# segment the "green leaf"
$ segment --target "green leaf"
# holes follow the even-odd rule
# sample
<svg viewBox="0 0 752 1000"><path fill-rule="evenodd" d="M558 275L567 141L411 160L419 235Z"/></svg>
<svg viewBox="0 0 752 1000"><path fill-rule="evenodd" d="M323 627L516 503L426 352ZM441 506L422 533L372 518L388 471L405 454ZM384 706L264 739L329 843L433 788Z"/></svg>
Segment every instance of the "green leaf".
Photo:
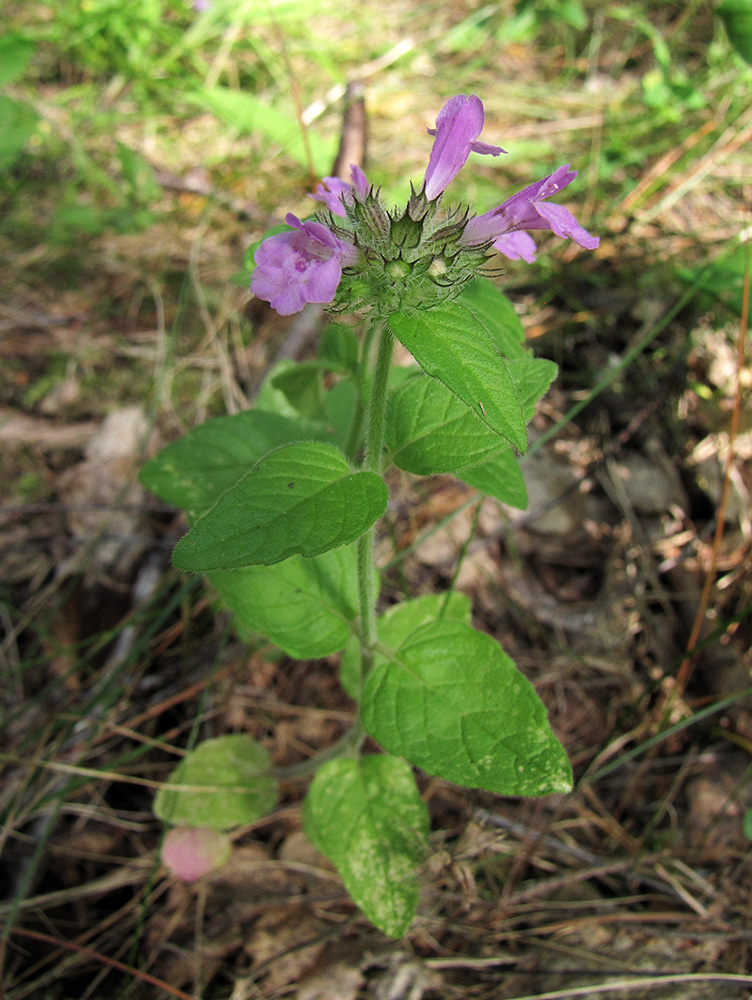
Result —
<svg viewBox="0 0 752 1000"><path fill-rule="evenodd" d="M731 43L744 60L752 66L752 0L724 0L716 7L716 12L724 24Z"/></svg>
<svg viewBox="0 0 752 1000"><path fill-rule="evenodd" d="M318 358L331 370L343 373L354 372L357 366L359 350L358 340L352 329L342 324L331 323L326 326L322 332L318 346Z"/></svg>
<svg viewBox="0 0 752 1000"><path fill-rule="evenodd" d="M34 42L19 33L14 32L0 37L0 87L20 77L24 72L30 60L35 48Z"/></svg>
<svg viewBox="0 0 752 1000"><path fill-rule="evenodd" d="M23 103L15 101L4 95L0 95L0 170L5 169L11 166L23 150L28 140L37 128L38 116L30 107Z"/></svg>
<svg viewBox="0 0 752 1000"><path fill-rule="evenodd" d="M419 894L418 868L426 857L429 820L427 807L420 797L411 769L404 761L385 755L369 755L357 759L338 759L325 764L317 773L306 797L303 814L305 831L315 846L330 858L338 870L351 897L375 926L391 937L400 937L407 932L416 912Z"/></svg>
<svg viewBox="0 0 752 1000"><path fill-rule="evenodd" d="M480 278L470 282L458 299L490 333L497 348L506 358L522 404L526 421L530 420L534 414L534 404L544 395L557 373L557 367L552 361L533 357L524 346L524 331L512 303L486 279Z"/></svg>
<svg viewBox="0 0 752 1000"><path fill-rule="evenodd" d="M300 126L293 113L279 106L273 106L251 93L219 86L205 88L185 95L187 102L213 112L222 122L240 134L258 134L281 148L285 153L307 169L308 157ZM336 142L333 136L323 139L313 130L308 137L316 173L322 175L328 172L336 152Z"/></svg>
<svg viewBox="0 0 752 1000"><path fill-rule="evenodd" d="M480 464L461 470L457 475L467 484L505 504L521 510L527 509L528 497L524 479L517 460L511 449L508 447L496 455Z"/></svg>
<svg viewBox="0 0 752 1000"><path fill-rule="evenodd" d="M437 620L462 622L469 625L471 621L471 606L469 598L463 593L454 591L450 594L447 602L447 594L427 594L392 606L377 619L377 631L379 646L374 655L374 666L386 662L387 656L381 649L397 650L408 637L421 626ZM343 687L353 698L358 699L360 684L360 645L354 635L348 643L340 662L340 679Z"/></svg>
<svg viewBox="0 0 752 1000"><path fill-rule="evenodd" d="M571 790L571 770L564 750L548 726L545 708L532 686L493 639L467 625L453 622L432 622L411 635L392 658L371 670L364 684L361 708L362 723L371 736L390 752L403 757L430 773L465 786L476 787L500 794L534 796Z"/></svg>
<svg viewBox="0 0 752 1000"><path fill-rule="evenodd" d="M526 421L531 420L535 413L535 404L544 396L558 372L557 364L547 359L527 356L509 361L509 368L516 387Z"/></svg>
<svg viewBox="0 0 752 1000"><path fill-rule="evenodd" d="M511 301L486 278L478 278L469 282L456 300L473 314L479 324L489 332L499 352L509 359L525 356L523 327Z"/></svg>
<svg viewBox="0 0 752 1000"><path fill-rule="evenodd" d="M224 830L250 823L267 814L275 805L278 793L277 782L269 773L270 762L267 750L245 734L230 734L203 742L185 756L172 773L169 780L157 793L153 805L154 814L164 822Z"/></svg>
<svg viewBox="0 0 752 1000"><path fill-rule="evenodd" d="M162 190L156 179L153 167L146 158L118 140L117 149L122 174L133 198L140 203L147 204L157 199L161 195Z"/></svg>
<svg viewBox="0 0 752 1000"><path fill-rule="evenodd" d="M458 302L450 302L421 313L396 313L388 319L395 335L414 356L426 373L442 382L490 427L523 453L527 447L524 416L513 379L506 361L499 353L487 329L468 308Z"/></svg>
<svg viewBox="0 0 752 1000"><path fill-rule="evenodd" d="M744 814L742 822L744 835L748 840L752 841L752 809L747 809Z"/></svg>
<svg viewBox="0 0 752 1000"><path fill-rule="evenodd" d="M329 389L324 398L324 410L327 427L332 428L333 442L345 451L350 443L351 429L356 420L362 421L362 411L359 400L358 387L354 380L350 378L343 378Z"/></svg>
<svg viewBox="0 0 752 1000"><path fill-rule="evenodd" d="M173 555L174 565L181 569L195 571L237 568L250 565L275 563L295 554L313 556L355 540L384 514L388 498L387 487L380 477L370 472L352 473L344 455L332 445L314 440L282 446L263 457L250 472L220 497L214 506L201 517L177 546Z"/></svg>
<svg viewBox="0 0 752 1000"><path fill-rule="evenodd" d="M287 400L294 409L304 417L314 420L320 420L324 417L323 402L324 394L322 376L323 367L320 362L313 361L301 363L294 363L289 367L275 375L272 379L272 385L283 392Z"/></svg>
<svg viewBox="0 0 752 1000"><path fill-rule="evenodd" d="M464 469L490 461L492 470L496 468L496 457L503 454L497 434L488 427L443 385L434 379L415 377L392 394L388 415L386 438L393 462L400 468L418 475L427 475L448 472L461 473ZM532 419L537 402L548 388L557 371L556 365L548 360L527 356L509 361L509 370L515 383L525 419ZM504 503L513 503L525 496L524 487L521 494L518 485L521 477L514 461L504 458L501 467L514 478L513 499L503 499ZM490 489L487 479L483 491L495 496L498 483ZM470 481L463 473L460 478Z"/></svg>
<svg viewBox="0 0 752 1000"><path fill-rule="evenodd" d="M426 475L456 471L481 462L499 450L501 445L498 434L475 416L466 405L435 379L419 376L404 384L390 399L386 438L393 462L400 468L418 475Z"/></svg>
<svg viewBox="0 0 752 1000"><path fill-rule="evenodd" d="M215 571L208 574L208 578L240 623L253 633L260 633L291 656L301 659L323 658L344 648L348 640L353 622L359 611L359 598L355 547L350 544L311 558L294 556L271 566L254 566L239 570Z"/></svg>
<svg viewBox="0 0 752 1000"><path fill-rule="evenodd" d="M325 391L323 379L324 374L333 370L329 361L312 360L300 363L292 362L277 370L270 379L271 387L283 393L286 400L296 413L310 420L325 422L331 429L331 439L347 438L350 425L332 421L330 411L335 414L335 421L339 421L344 415L341 408L344 404L344 399L331 403L328 399L332 392L341 393L351 404L355 401L354 385L351 379L341 379ZM349 388L341 389L345 384Z"/></svg>
<svg viewBox="0 0 752 1000"><path fill-rule="evenodd" d="M328 439L332 435L321 425L256 409L229 416L210 419L161 451L143 467L139 477L144 486L168 503L185 510L193 521L215 503L221 494L245 476L261 457L281 445L301 440Z"/></svg>

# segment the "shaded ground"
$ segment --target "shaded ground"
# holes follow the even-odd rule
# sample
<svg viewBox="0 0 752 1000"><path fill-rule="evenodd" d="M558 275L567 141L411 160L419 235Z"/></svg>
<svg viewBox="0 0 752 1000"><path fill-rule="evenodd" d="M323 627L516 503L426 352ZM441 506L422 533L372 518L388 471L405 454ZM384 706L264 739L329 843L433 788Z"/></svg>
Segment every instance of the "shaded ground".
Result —
<svg viewBox="0 0 752 1000"><path fill-rule="evenodd" d="M532 503L524 514L477 501L450 477L393 479L394 526L379 552L387 571L384 601L456 584L472 598L476 625L498 638L537 688L571 757L578 783L572 795L532 801L505 800L422 777L434 830L418 918L405 941L391 943L359 917L327 862L308 846L299 829L303 784L289 783L273 816L237 833L231 863L195 889L172 883L158 862L161 831L150 810L154 790L190 742L235 729L265 742L276 764L292 763L333 742L350 720L353 707L338 685L336 659L293 665L272 649L241 643L199 579L181 577L169 567L169 551L186 526L180 517L145 494L134 478L144 456L212 413L242 409L279 351L310 351L306 325L274 317L229 282L246 246L273 214L250 185L205 173L162 174L161 220L142 233L100 236L74 248L3 241L10 268L0 313L1 431L5 486L0 521L3 642L0 920L10 931L2 950L7 999L165 996L343 998L521 997L648 977L629 997L745 997L752 983L712 978L750 972L749 844L742 821L751 808L749 671L752 450L749 370L737 365L738 320L667 265L679 257L689 273L737 234L749 117L699 118L710 143L664 180L658 154L641 164L627 197L596 206L603 248L592 258L550 240L555 263L532 276L512 267L503 278L536 351L559 362L562 376L541 405L532 430L538 446L523 465ZM424 125L424 107L414 104L400 148L391 133L409 86L397 72L375 84L372 158L396 153L418 174L424 151L412 136ZM607 142L611 95L569 97L592 104L588 139ZM715 574L696 657L684 657L709 570ZM505 144L525 138L525 117L507 122L501 99L491 97L488 120L505 120ZM564 96L540 134L574 118ZM300 208L305 184L285 176L292 211ZM523 80L541 72L535 51L516 65ZM615 376L577 415L564 419L610 372ZM741 426L729 445L734 398L741 404ZM730 446L729 492L721 511L723 477ZM725 531L714 549L719 510ZM658 982L667 973L694 980Z"/></svg>

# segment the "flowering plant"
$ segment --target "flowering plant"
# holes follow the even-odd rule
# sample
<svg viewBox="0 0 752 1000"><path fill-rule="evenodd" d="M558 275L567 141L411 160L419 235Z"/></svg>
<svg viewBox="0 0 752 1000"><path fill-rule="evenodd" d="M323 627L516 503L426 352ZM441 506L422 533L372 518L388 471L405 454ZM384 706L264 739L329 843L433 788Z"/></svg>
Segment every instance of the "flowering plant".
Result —
<svg viewBox="0 0 752 1000"><path fill-rule="evenodd" d="M354 723L338 744L301 765L274 770L264 747L241 733L206 741L186 756L155 800L155 812L170 824L224 830L253 821L274 807L278 778L314 774L303 808L304 827L315 844L335 863L353 899L376 925L394 937L406 932L416 912L419 888L416 874L425 854L430 819L414 778L413 766L453 782L506 795L541 795L570 789L571 771L565 752L548 725L545 709L533 688L493 638L472 628L469 601L463 594L423 595L381 610L373 542L390 498L384 474L391 464L417 475L450 473L499 502L525 508L527 495L514 453L527 450L526 425L555 375L555 364L529 355L512 304L483 276L493 250L513 259L534 260L533 230L545 229L591 250L599 245L566 208L550 200L577 176L566 164L478 217L465 207L442 208L443 193L473 153L498 157L504 150L479 140L484 124L483 104L476 96L451 97L428 132L435 138L424 178L401 209L387 208L360 168L352 166L350 181L326 177L312 197L322 206L312 220L287 215L288 231L267 236L257 247L251 289L284 316L317 302L362 317L363 337L349 325L330 323L322 333L317 361L274 369L252 410L209 421L147 463L141 478L154 492L187 511L190 529L174 550L173 563L181 569L204 572L245 630L265 637L292 657L307 659L340 654L340 681L358 705ZM416 367L397 369L391 364L395 337L411 352ZM367 736L383 750L363 753ZM194 841L181 831L181 847Z"/></svg>
<svg viewBox="0 0 752 1000"><path fill-rule="evenodd" d="M528 231L546 228L562 238L570 237L587 249L597 248L599 241L584 230L566 208L547 201L578 176L567 164L479 217L472 217L468 209L458 209L442 215L440 207L444 191L464 165L471 152L497 156L505 150L478 140L484 124L484 108L478 97L459 95L446 102L429 134L436 136L422 187L412 195L403 211L388 212L358 166L352 166L352 184L333 177L326 178L312 197L328 208L317 221L302 222L290 213L285 218L292 231L268 237L257 249L251 290L269 303L283 316L300 311L306 303L337 303L338 309L368 308L385 317L409 306L424 309L435 301L459 295L467 281L479 273L491 247L512 259L535 260L535 244Z"/></svg>

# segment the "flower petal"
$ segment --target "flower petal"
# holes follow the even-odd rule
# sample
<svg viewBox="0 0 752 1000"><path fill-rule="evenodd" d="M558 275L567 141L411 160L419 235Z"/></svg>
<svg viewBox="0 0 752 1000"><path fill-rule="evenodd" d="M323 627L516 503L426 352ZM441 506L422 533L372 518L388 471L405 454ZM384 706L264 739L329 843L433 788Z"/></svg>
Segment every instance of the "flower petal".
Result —
<svg viewBox="0 0 752 1000"><path fill-rule="evenodd" d="M587 249L596 249L599 245L599 238L591 235L579 224L574 216L563 206L547 203L535 206L544 223L540 228L549 228L557 236L561 238L571 238L579 245Z"/></svg>
<svg viewBox="0 0 752 1000"><path fill-rule="evenodd" d="M539 230L550 230L560 238L571 238L585 249L595 249L599 244L599 238L591 236L565 207L544 201L570 184L578 174L566 164L549 175L518 192L498 207L468 221L462 239L463 245L476 246L492 240L501 252L506 252L504 248L498 245L500 239L506 235L522 231Z"/></svg>
<svg viewBox="0 0 752 1000"><path fill-rule="evenodd" d="M290 315L301 311L307 303L329 303L334 299L342 274L342 263L349 264L358 259L358 251L353 245L339 239L322 223L312 220L302 221L296 216L289 212L284 221L293 227L291 231L270 236L259 245L254 256L256 266L251 279L251 291L258 297L269 302L280 315Z"/></svg>
<svg viewBox="0 0 752 1000"><path fill-rule="evenodd" d="M425 195L430 200L437 198L447 187L464 165L471 151L497 156L504 151L499 147L476 141L483 128L484 120L483 104L477 96L456 95L447 102L437 116L435 128L426 130L435 137L425 176Z"/></svg>
<svg viewBox="0 0 752 1000"><path fill-rule="evenodd" d="M345 198L348 194L352 197L352 186L338 177L324 177L317 187L314 193L308 196L315 200L324 203L332 213L342 217L346 217Z"/></svg>
<svg viewBox="0 0 752 1000"><path fill-rule="evenodd" d="M536 246L534 241L528 233L520 231L501 235L494 243L492 247L512 260L524 259L528 263L533 263L536 259Z"/></svg>
<svg viewBox="0 0 752 1000"><path fill-rule="evenodd" d="M352 183L348 183L337 177L324 177L314 193L308 196L314 200L323 202L332 213L342 217L346 217L346 206L352 203L354 190L360 198L365 198L369 188L369 184L363 171L358 165L350 164Z"/></svg>
<svg viewBox="0 0 752 1000"><path fill-rule="evenodd" d="M361 198L365 198L369 189L369 183L362 169L356 164L350 164L352 184L355 191Z"/></svg>

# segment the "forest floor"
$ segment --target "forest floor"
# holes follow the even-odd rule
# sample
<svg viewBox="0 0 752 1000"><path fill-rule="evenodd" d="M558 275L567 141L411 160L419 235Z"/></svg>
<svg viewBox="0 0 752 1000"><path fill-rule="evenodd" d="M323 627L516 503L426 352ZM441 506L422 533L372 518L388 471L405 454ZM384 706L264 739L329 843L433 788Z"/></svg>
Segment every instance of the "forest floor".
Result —
<svg viewBox="0 0 752 1000"><path fill-rule="evenodd" d="M211 50L208 83L232 85L252 65L270 105L297 84L315 134L314 162L326 174L339 138L343 110L333 65L343 36L346 77L365 79L369 170L390 196L421 176L431 144L423 131L452 92L478 93L487 105L484 138L510 149L509 164L465 168L459 192L484 209L565 161L581 172L566 201L602 245L592 254L548 236L535 266L510 262L498 283L515 304L532 350L561 367L531 426L532 450L522 463L531 503L523 513L476 496L450 476L392 479L390 532L380 542L385 602L455 586L472 600L474 625L495 637L537 688L576 773L573 793L533 800L505 799L419 775L433 829L418 915L407 938L393 942L375 930L350 902L337 875L301 834L302 782L288 782L272 815L234 833L231 861L193 887L176 882L159 862L162 826L150 810L155 789L195 739L244 731L264 743L278 766L302 760L334 741L352 719L353 704L337 683L337 658L294 664L268 645L243 641L202 580L171 569L170 551L186 528L183 516L146 493L136 475L147 457L211 415L245 409L275 359L314 351L319 313L282 319L232 281L250 244L289 210L304 214L310 178L294 143L226 124L207 106L154 104L149 118L128 76L103 79L74 46L45 36L24 5L10 5L10 25L39 39L32 87L16 81L11 98L28 102L43 125L2 182L0 297L0 612L4 633L0 654L0 994L7 1000L295 997L300 1000L598 997L741 999L752 995L752 687L752 516L752 374L743 350L741 230L749 235L750 73L702 4L613 22L585 3L591 34L551 19L549 4L515 6L539 12L517 38L505 39L501 17L515 5L431 7L402 1L383 11L367 4L348 35L345 10L321 16L317 50L299 25L229 26Z"/></svg>

